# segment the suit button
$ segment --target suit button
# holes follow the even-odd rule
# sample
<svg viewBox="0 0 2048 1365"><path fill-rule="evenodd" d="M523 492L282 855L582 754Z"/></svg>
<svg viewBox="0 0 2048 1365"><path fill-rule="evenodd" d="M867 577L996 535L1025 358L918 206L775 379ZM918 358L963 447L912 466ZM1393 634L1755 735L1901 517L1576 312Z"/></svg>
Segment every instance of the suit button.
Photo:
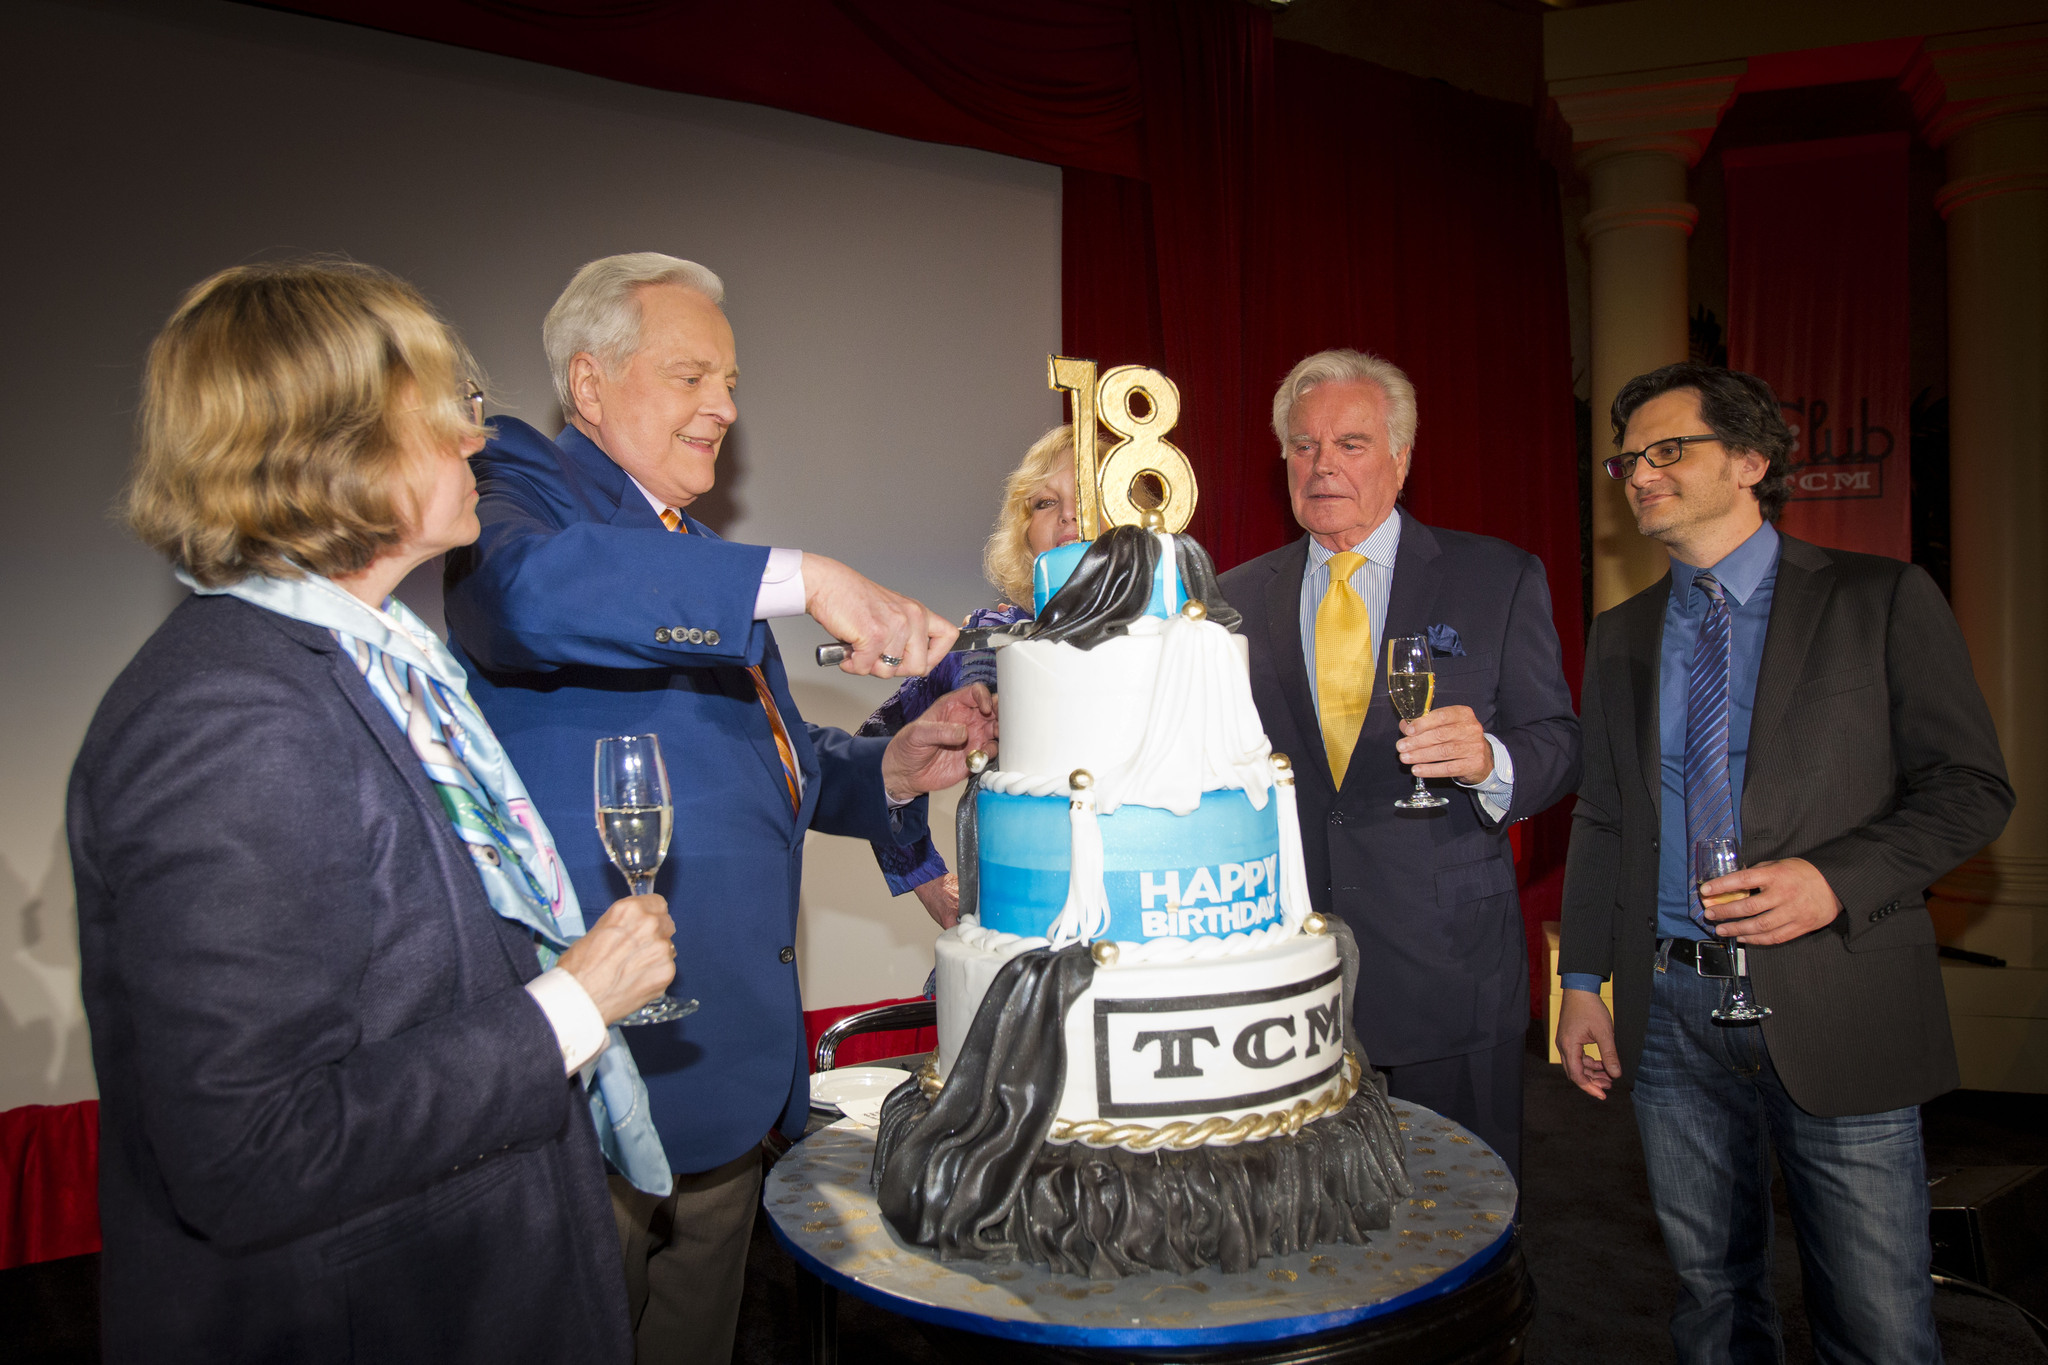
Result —
<svg viewBox="0 0 2048 1365"><path fill-rule="evenodd" d="M1652 843L1652 851L1655 852L1660 850L1660 844L1658 838L1653 838Z"/></svg>
<svg viewBox="0 0 2048 1365"><path fill-rule="evenodd" d="M701 644L704 640L704 632L698 628L691 628L688 632L688 639L691 644Z"/></svg>
<svg viewBox="0 0 2048 1365"><path fill-rule="evenodd" d="M665 627L655 629L654 638L657 643L668 643L671 638L671 632L669 628Z"/></svg>
<svg viewBox="0 0 2048 1365"><path fill-rule="evenodd" d="M1874 910L1868 917L1870 922L1875 923L1881 920L1884 916L1884 911L1880 910Z"/></svg>
<svg viewBox="0 0 2048 1365"><path fill-rule="evenodd" d="M1335 825L1342 825L1344 821L1343 811L1339 810L1332 810L1328 817L1328 823Z"/></svg>
<svg viewBox="0 0 2048 1365"><path fill-rule="evenodd" d="M720 641L719 633L714 629L707 629L704 633L704 643L710 645L716 646Z"/></svg>
<svg viewBox="0 0 2048 1365"><path fill-rule="evenodd" d="M779 959L781 963L786 964L794 963L795 955L795 951L793 946L783 946L779 953Z"/></svg>

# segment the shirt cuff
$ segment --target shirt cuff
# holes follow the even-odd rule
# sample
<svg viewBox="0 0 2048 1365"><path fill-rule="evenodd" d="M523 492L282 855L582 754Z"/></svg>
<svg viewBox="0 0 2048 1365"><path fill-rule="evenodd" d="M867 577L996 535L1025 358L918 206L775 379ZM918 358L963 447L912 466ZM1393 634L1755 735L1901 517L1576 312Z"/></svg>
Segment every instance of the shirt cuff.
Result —
<svg viewBox="0 0 2048 1365"><path fill-rule="evenodd" d="M1505 744L1490 732L1484 736L1493 752L1493 771L1483 782L1473 784L1458 780L1458 785L1474 792L1490 818L1497 822L1505 816L1512 804L1514 777L1512 758Z"/></svg>
<svg viewBox="0 0 2048 1365"><path fill-rule="evenodd" d="M1585 991L1596 995L1600 993L1605 979L1597 974L1587 973L1563 973L1560 977L1562 989Z"/></svg>
<svg viewBox="0 0 2048 1365"><path fill-rule="evenodd" d="M806 596L802 570L803 551L789 548L770 548L758 592L753 615L757 621L804 615L806 611Z"/></svg>
<svg viewBox="0 0 2048 1365"><path fill-rule="evenodd" d="M556 1036L566 1075L574 1075L606 1049L609 1042L609 1030L588 992L572 974L559 966L544 972L524 987L542 1010Z"/></svg>

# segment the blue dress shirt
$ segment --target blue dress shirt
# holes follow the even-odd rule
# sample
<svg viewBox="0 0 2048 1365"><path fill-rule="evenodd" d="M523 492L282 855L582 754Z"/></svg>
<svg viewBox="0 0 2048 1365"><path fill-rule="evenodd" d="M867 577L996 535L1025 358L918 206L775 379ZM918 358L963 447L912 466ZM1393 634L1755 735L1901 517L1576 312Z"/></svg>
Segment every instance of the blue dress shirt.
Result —
<svg viewBox="0 0 2048 1365"><path fill-rule="evenodd" d="M1674 559L1659 659L1659 722L1661 771L1657 937L1699 939L1703 933L1692 917L1684 778L1687 701L1691 665L1706 607L1706 594L1694 591L1694 580L1703 570ZM1748 739L1761 660L1773 596L1781 539L1768 522L1711 568L1731 608L1729 757L1728 767L1736 836L1741 837L1741 808ZM1563 977L1564 988L1598 992L1602 977L1574 972Z"/></svg>

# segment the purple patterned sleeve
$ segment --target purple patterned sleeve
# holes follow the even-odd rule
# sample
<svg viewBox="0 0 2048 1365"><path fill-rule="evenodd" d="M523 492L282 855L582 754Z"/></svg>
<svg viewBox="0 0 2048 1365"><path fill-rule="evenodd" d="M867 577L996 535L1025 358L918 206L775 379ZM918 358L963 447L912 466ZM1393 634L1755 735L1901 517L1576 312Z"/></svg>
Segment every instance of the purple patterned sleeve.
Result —
<svg viewBox="0 0 2048 1365"><path fill-rule="evenodd" d="M944 656L924 678L907 678L855 732L863 736L892 736L949 692L979 681L994 689L996 680L993 652L976 651ZM945 875L948 866L927 834L911 845L872 844L879 867L893 895L899 896L919 885ZM964 623L969 627L1007 626L1030 618L1028 613L1006 603L1000 607L976 609Z"/></svg>

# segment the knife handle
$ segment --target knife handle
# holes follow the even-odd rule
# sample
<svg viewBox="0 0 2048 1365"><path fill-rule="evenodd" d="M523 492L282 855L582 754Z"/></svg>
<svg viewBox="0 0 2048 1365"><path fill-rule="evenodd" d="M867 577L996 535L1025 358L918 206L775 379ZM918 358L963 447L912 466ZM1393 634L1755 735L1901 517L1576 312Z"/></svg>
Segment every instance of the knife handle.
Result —
<svg viewBox="0 0 2048 1365"><path fill-rule="evenodd" d="M850 654L852 646L845 641L834 641L816 648L816 662L820 667L835 666L843 662Z"/></svg>

